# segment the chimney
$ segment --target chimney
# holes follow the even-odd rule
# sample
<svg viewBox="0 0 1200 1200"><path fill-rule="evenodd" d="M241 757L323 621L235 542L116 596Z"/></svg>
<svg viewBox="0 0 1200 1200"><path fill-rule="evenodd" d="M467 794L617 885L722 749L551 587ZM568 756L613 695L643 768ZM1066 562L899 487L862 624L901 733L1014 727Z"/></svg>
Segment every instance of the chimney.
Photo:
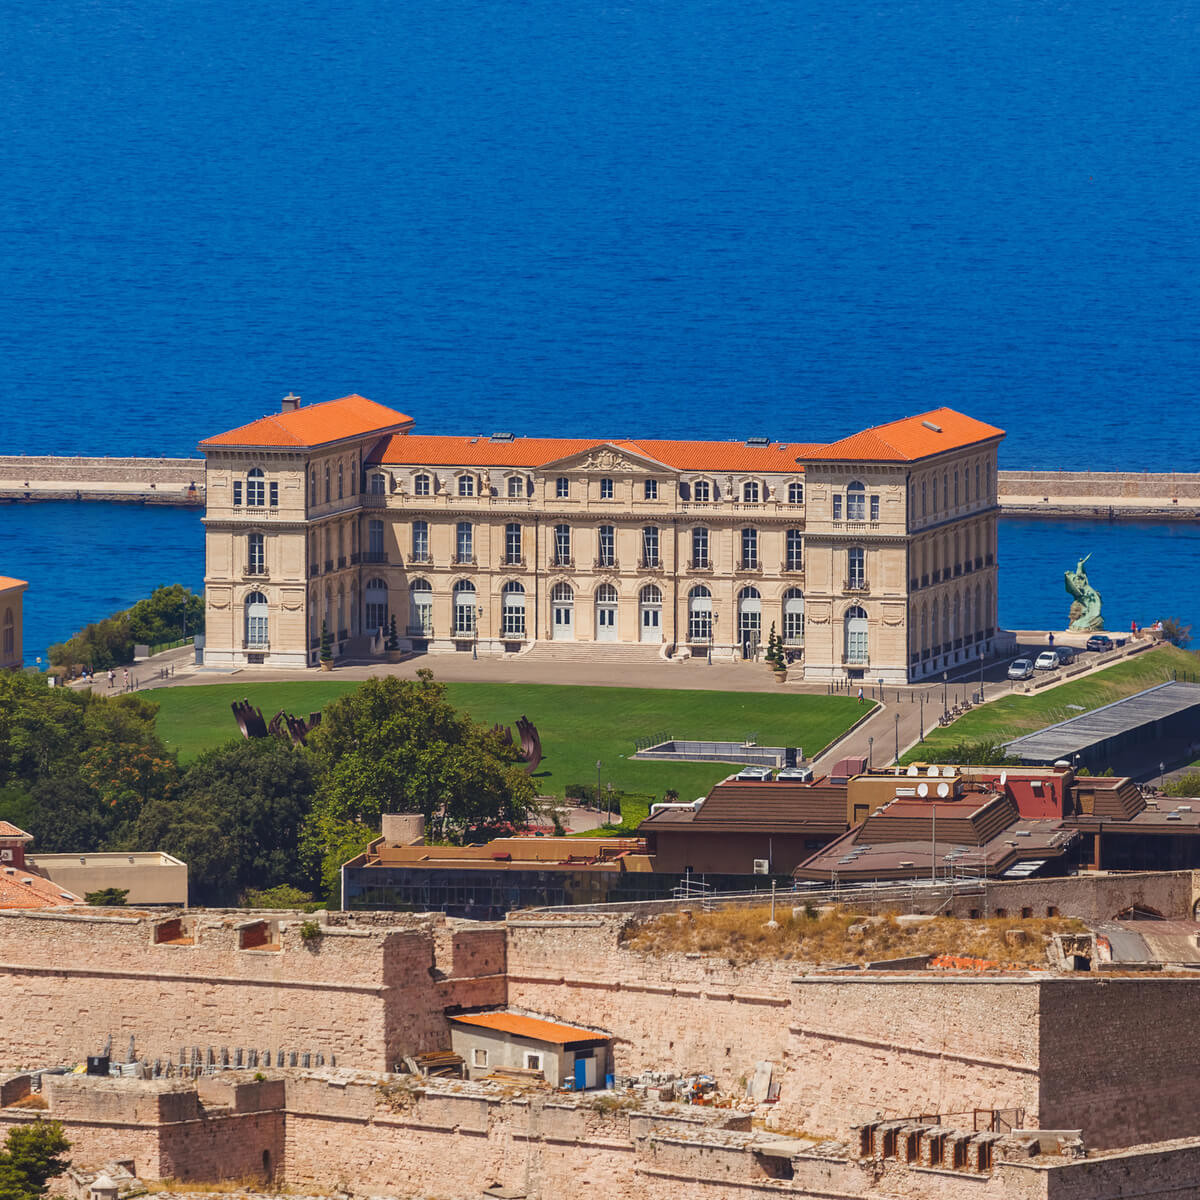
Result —
<svg viewBox="0 0 1200 1200"><path fill-rule="evenodd" d="M294 393L290 393L281 400L281 411L284 413L296 411L301 407L302 398Z"/></svg>

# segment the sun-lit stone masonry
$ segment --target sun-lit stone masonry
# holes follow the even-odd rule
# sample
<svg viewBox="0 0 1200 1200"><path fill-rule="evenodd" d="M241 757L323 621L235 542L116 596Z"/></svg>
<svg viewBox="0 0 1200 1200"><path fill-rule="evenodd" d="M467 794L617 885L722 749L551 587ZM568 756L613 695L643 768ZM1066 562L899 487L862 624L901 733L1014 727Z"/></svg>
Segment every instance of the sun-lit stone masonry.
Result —
<svg viewBox="0 0 1200 1200"><path fill-rule="evenodd" d="M222 914L199 911L150 915L59 914L0 911L0 1004L7 1016L0 1057L9 1064L35 1066L77 1061L98 1052L108 1039L123 1052L132 1035L139 1058L177 1062L198 1048L202 1061L227 1049L232 1063L253 1053L295 1066L303 1057L376 1070L388 1069L404 1055L434 1049L448 1042L445 1009L503 1003L504 935L502 929L467 925L442 918L395 915L384 926L317 925L318 935L306 940L301 928L313 918L284 912Z"/></svg>

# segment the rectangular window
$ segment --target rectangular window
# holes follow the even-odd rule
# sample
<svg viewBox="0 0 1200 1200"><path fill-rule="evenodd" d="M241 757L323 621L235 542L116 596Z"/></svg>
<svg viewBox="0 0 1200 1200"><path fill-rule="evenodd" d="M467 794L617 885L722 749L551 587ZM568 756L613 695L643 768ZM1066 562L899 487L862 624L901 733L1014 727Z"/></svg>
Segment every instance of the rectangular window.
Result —
<svg viewBox="0 0 1200 1200"><path fill-rule="evenodd" d="M841 494L834 494L832 498L832 520L842 520L842 498Z"/></svg>
<svg viewBox="0 0 1200 1200"><path fill-rule="evenodd" d="M644 480L644 499L648 501L658 500L658 484L657 480L651 479Z"/></svg>
<svg viewBox="0 0 1200 1200"><path fill-rule="evenodd" d="M471 564L473 557L473 527L471 523L461 522L456 525L456 562L460 564Z"/></svg>
<svg viewBox="0 0 1200 1200"><path fill-rule="evenodd" d="M277 480L269 482L269 501L270 507L278 507L279 487Z"/></svg>
<svg viewBox="0 0 1200 1200"><path fill-rule="evenodd" d="M711 499L711 486L708 480L697 480L693 486L693 491L694 501L698 503L708 503Z"/></svg>
<svg viewBox="0 0 1200 1200"><path fill-rule="evenodd" d="M526 1052L525 1057L525 1068L529 1070L542 1070L542 1055L538 1053Z"/></svg>
<svg viewBox="0 0 1200 1200"><path fill-rule="evenodd" d="M704 527L696 527L692 533L692 567L710 567L709 550L709 530Z"/></svg>
<svg viewBox="0 0 1200 1200"><path fill-rule="evenodd" d="M525 481L521 478L517 476L511 476L507 482L507 490L509 498L519 498L525 496Z"/></svg>
<svg viewBox="0 0 1200 1200"><path fill-rule="evenodd" d="M505 538L505 556L507 565L519 565L521 559L522 545L522 533L521 526L516 523L510 523L506 525Z"/></svg>
<svg viewBox="0 0 1200 1200"><path fill-rule="evenodd" d="M412 528L412 557L415 562L427 562L429 558L429 529L428 522L422 521L415 521Z"/></svg>
<svg viewBox="0 0 1200 1200"><path fill-rule="evenodd" d="M758 530L753 528L744 528L741 533L742 547L742 561L741 565L743 569L755 569L759 566L758 557Z"/></svg>
<svg viewBox="0 0 1200 1200"><path fill-rule="evenodd" d="M248 536L248 554L247 561L249 574L263 574L265 570L265 551L263 534L253 533Z"/></svg>
<svg viewBox="0 0 1200 1200"><path fill-rule="evenodd" d="M262 507L265 502L265 486L261 470L257 468L251 471L246 484L246 499L249 506Z"/></svg>
<svg viewBox="0 0 1200 1200"><path fill-rule="evenodd" d="M799 571L803 569L803 536L801 530L787 530L786 539L786 569L790 571Z"/></svg>
<svg viewBox="0 0 1200 1200"><path fill-rule="evenodd" d="M371 561L379 562L383 561L384 543L384 523L380 520L370 520L368 524L368 550Z"/></svg>
<svg viewBox="0 0 1200 1200"><path fill-rule="evenodd" d="M688 622L688 641L693 642L709 641L712 637L712 614L711 607L705 607L706 600L697 603L694 599L689 605Z"/></svg>
<svg viewBox="0 0 1200 1200"><path fill-rule="evenodd" d="M556 481L556 498L561 499L569 498L570 482L568 477L558 477Z"/></svg>
<svg viewBox="0 0 1200 1200"><path fill-rule="evenodd" d="M659 567L659 529L652 526L643 528L643 567Z"/></svg>
<svg viewBox="0 0 1200 1200"><path fill-rule="evenodd" d="M614 479L605 477L600 480L600 499L613 499L614 495Z"/></svg>
<svg viewBox="0 0 1200 1200"><path fill-rule="evenodd" d="M851 484L846 493L846 519L852 521L861 521L866 519L866 496L861 484Z"/></svg>
<svg viewBox="0 0 1200 1200"><path fill-rule="evenodd" d="M880 517L880 497L874 494L870 496L870 519L873 521L878 521Z"/></svg>
<svg viewBox="0 0 1200 1200"><path fill-rule="evenodd" d="M802 504L804 501L804 487L803 483L797 482L789 483L788 492L788 502L792 504Z"/></svg>
<svg viewBox="0 0 1200 1200"><path fill-rule="evenodd" d="M604 567L611 567L615 565L616 558L615 553L615 528L610 525L599 526L598 535L598 565Z"/></svg>
<svg viewBox="0 0 1200 1200"><path fill-rule="evenodd" d="M461 475L458 480L458 495L461 497L473 497L475 494L475 480L473 476L467 475Z"/></svg>
<svg viewBox="0 0 1200 1200"><path fill-rule="evenodd" d="M847 587L851 589L860 589L864 587L866 578L865 571L865 550L860 547L851 547L847 553L848 557L847 562L848 569L847 578Z"/></svg>
<svg viewBox="0 0 1200 1200"><path fill-rule="evenodd" d="M515 637L523 637L525 633L525 618L524 595L517 597L510 597L506 596L503 608L503 632L506 636Z"/></svg>
<svg viewBox="0 0 1200 1200"><path fill-rule="evenodd" d="M488 1050L476 1048L473 1051L473 1066L478 1067L486 1067L488 1064Z"/></svg>
<svg viewBox="0 0 1200 1200"><path fill-rule="evenodd" d="M232 486L232 502L234 507L240 507L242 504L242 497L243 489L241 480L234 480Z"/></svg>
<svg viewBox="0 0 1200 1200"><path fill-rule="evenodd" d="M571 556L571 537L569 525L557 525L555 529L554 558L554 565L561 566L566 566L570 564Z"/></svg>
<svg viewBox="0 0 1200 1200"><path fill-rule="evenodd" d="M431 477L426 474L418 474L414 480L414 496L427 496L431 494ZM384 476L380 474L373 474L371 480L371 494L384 494Z"/></svg>

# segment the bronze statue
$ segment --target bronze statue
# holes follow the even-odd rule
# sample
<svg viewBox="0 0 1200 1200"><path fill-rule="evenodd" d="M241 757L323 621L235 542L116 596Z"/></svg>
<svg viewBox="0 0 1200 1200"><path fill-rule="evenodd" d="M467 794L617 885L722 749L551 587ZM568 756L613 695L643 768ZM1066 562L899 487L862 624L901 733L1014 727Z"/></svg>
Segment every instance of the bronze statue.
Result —
<svg viewBox="0 0 1200 1200"><path fill-rule="evenodd" d="M1101 596L1090 583L1084 568L1090 554L1078 560L1076 570L1064 572L1065 588L1074 598L1069 611L1069 629L1075 631L1089 631L1102 630L1104 626L1101 610Z"/></svg>
<svg viewBox="0 0 1200 1200"><path fill-rule="evenodd" d="M251 705L248 699L230 704L235 720L244 739L271 737L289 738L294 746L305 745L307 735L320 724L321 712L310 713L308 720L292 716L281 709L268 723L264 720L261 710Z"/></svg>
<svg viewBox="0 0 1200 1200"><path fill-rule="evenodd" d="M526 762L526 774L532 774L541 762L543 755L539 734L535 725L523 714L516 724L520 740L519 760ZM492 730L503 746L516 748L510 727L494 724Z"/></svg>

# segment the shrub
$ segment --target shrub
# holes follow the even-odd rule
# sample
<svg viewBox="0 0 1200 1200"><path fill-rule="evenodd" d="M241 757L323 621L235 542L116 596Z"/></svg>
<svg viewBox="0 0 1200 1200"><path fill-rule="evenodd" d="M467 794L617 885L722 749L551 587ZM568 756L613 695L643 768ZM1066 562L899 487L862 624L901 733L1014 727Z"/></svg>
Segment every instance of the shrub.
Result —
<svg viewBox="0 0 1200 1200"><path fill-rule="evenodd" d="M125 905L128 894L128 889L111 887L87 893L84 898L86 903L91 906L112 907Z"/></svg>
<svg viewBox="0 0 1200 1200"><path fill-rule="evenodd" d="M324 663L331 663L333 660L333 655L332 636L328 628L327 620L322 621L320 640L320 661Z"/></svg>
<svg viewBox="0 0 1200 1200"><path fill-rule="evenodd" d="M323 935L323 930L319 923L315 921L309 920L301 923L299 929L299 933L302 941L307 945L312 946L319 942Z"/></svg>

